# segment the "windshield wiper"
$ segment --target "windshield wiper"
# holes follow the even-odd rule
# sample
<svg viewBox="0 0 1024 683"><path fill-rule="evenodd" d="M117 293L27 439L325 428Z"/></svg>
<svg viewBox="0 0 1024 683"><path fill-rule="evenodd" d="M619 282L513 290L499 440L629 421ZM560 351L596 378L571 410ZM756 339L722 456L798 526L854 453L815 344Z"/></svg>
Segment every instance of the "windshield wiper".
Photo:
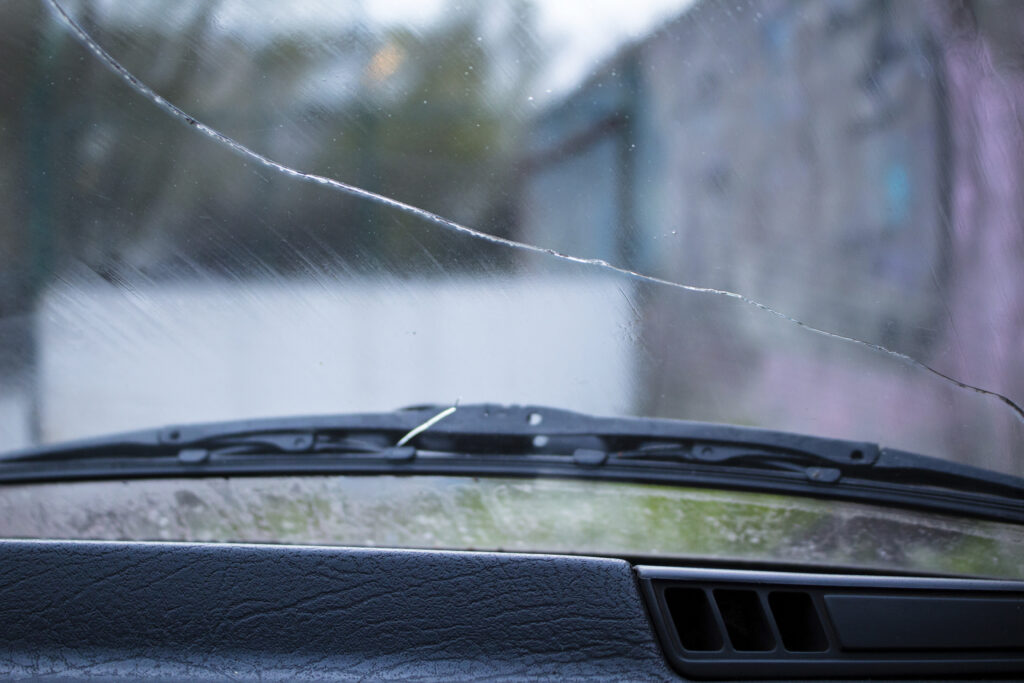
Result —
<svg viewBox="0 0 1024 683"><path fill-rule="evenodd" d="M345 473L356 474L427 474L572 477L787 493L908 507L1024 523L1024 479L873 444L726 425L647 418L601 418L546 407L473 405L460 407L421 406L393 412L244 421L170 427L13 452L0 456L0 482L172 476Z"/></svg>

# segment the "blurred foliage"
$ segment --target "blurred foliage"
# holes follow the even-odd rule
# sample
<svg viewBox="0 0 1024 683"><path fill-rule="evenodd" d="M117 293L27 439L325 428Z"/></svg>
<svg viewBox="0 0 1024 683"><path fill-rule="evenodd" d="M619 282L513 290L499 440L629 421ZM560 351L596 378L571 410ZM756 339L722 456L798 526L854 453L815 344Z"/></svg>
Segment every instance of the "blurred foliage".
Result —
<svg viewBox="0 0 1024 683"><path fill-rule="evenodd" d="M83 0L66 4L81 25L117 59L163 97L251 148L286 164L382 193L498 234L508 234L511 220L511 143L519 117L510 115L540 61L529 0L455 2L423 30L356 21L334 28L271 31L257 36L225 29L217 19L225 1L188 3L166 0L143 2L124 18L114 14L107 3ZM310 201L322 188L309 184L270 183L267 169L248 174L240 158L156 108L110 72L50 17L44 3L19 0L0 4L0 57L5 65L0 80L0 212L0 277L8 302L0 301L0 311L31 308L31 295L73 260L84 261L108 279L125 267L155 276L181 270L182 263L245 277L247 267L285 273L299 266L310 245L346 266L355 238L367 254L398 261L413 251L431 250L431 234L407 235L408 219L358 200ZM242 250L246 259L230 258Z"/></svg>

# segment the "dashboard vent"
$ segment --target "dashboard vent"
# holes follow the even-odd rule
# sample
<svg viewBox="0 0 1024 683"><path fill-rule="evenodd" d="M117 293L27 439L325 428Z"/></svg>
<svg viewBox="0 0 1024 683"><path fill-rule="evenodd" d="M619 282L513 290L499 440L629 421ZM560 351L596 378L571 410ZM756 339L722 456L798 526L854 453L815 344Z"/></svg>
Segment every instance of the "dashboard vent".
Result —
<svg viewBox="0 0 1024 683"><path fill-rule="evenodd" d="M775 640L762 608L759 594L753 590L715 589L713 595L731 644L736 651L764 652L774 650Z"/></svg>
<svg viewBox="0 0 1024 683"><path fill-rule="evenodd" d="M964 675L1024 673L1024 582L786 573L639 566L637 572L666 656L678 671L692 678L733 678Z"/></svg>
<svg viewBox="0 0 1024 683"><path fill-rule="evenodd" d="M768 594L768 603L784 648L791 652L822 652L828 650L829 642L813 599L807 592L788 591L773 591Z"/></svg>
<svg viewBox="0 0 1024 683"><path fill-rule="evenodd" d="M704 590L700 588L671 587L665 590L666 605L683 648L690 651L718 651L722 649L723 643L722 634L716 621L715 614Z"/></svg>

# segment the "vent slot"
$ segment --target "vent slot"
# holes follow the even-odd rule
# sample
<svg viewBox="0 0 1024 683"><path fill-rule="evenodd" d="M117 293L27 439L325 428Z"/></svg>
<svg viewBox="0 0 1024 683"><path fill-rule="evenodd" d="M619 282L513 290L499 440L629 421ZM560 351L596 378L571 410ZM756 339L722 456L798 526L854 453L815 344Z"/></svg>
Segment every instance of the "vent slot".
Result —
<svg viewBox="0 0 1024 683"><path fill-rule="evenodd" d="M723 646L723 638L716 620L709 600L704 590L697 588L670 588L665 591L666 603L680 641L684 649L691 651L720 651Z"/></svg>
<svg viewBox="0 0 1024 683"><path fill-rule="evenodd" d="M823 628L819 614L810 595L804 592L788 591L777 591L769 594L768 602L784 648L792 652L821 652L828 649L829 643Z"/></svg>
<svg viewBox="0 0 1024 683"><path fill-rule="evenodd" d="M796 573L706 568L637 566L636 571L667 660L688 679L875 678L989 676L1024 675L1024 582L948 578Z"/></svg>
<svg viewBox="0 0 1024 683"><path fill-rule="evenodd" d="M775 639L772 633L758 595L754 590L715 589L713 594L733 648L738 651L772 651L775 646Z"/></svg>

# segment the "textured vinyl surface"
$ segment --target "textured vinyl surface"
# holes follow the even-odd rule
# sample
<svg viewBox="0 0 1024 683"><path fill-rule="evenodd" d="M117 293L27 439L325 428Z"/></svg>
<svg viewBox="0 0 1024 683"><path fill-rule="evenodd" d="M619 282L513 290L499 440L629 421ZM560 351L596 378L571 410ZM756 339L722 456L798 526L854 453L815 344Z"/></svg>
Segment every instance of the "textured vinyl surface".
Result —
<svg viewBox="0 0 1024 683"><path fill-rule="evenodd" d="M0 674L4 677L154 677L162 679L293 679L398 678L432 679L599 678L643 680L675 678L660 654L629 564L616 560L488 553L396 551L315 547L94 542L0 541Z"/></svg>

